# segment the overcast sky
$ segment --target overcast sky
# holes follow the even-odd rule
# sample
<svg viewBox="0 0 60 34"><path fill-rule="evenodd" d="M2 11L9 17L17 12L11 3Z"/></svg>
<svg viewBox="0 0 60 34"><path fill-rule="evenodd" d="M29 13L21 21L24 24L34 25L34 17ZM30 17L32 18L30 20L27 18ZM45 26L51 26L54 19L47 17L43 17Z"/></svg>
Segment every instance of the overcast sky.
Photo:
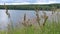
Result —
<svg viewBox="0 0 60 34"><path fill-rule="evenodd" d="M0 3L60 3L60 0L0 0Z"/></svg>

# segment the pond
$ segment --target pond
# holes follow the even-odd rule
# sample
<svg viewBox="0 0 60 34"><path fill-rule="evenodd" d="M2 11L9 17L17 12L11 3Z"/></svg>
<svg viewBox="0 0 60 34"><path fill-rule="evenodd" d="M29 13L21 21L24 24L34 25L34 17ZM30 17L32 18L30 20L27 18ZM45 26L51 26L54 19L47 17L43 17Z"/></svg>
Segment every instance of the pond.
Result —
<svg viewBox="0 0 60 34"><path fill-rule="evenodd" d="M35 11L33 10L8 10L8 12L9 12L11 17L10 18L14 24L12 25L16 25L16 23L21 22L22 22L22 21L24 17L25 12L27 16L26 18L28 19L32 19L36 17ZM9 22L8 19L9 21L8 17L5 12L7 11L3 9L0 9L0 28L2 29L6 28L6 27ZM53 19L51 18L52 12L50 11L45 11L44 12L46 12L47 16L49 16L49 19ZM39 14L39 15L43 15L43 13L42 14L43 11L40 11ZM56 18L58 17L54 17ZM58 19L56 19L56 20L57 20Z"/></svg>

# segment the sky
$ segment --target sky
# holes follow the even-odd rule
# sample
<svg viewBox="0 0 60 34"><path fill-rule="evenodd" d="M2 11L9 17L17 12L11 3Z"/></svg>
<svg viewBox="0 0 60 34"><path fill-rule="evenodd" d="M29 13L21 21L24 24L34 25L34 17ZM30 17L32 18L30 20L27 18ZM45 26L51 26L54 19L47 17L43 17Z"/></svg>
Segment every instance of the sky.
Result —
<svg viewBox="0 0 60 34"><path fill-rule="evenodd" d="M0 3L60 3L60 0L0 0Z"/></svg>

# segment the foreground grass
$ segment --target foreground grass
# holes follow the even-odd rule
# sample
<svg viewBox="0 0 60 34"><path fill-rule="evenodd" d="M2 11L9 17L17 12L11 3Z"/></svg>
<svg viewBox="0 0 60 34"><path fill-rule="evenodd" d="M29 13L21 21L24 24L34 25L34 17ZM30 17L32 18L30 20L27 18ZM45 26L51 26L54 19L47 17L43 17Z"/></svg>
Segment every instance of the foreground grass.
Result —
<svg viewBox="0 0 60 34"><path fill-rule="evenodd" d="M42 27L33 27L35 26L30 27L26 27L19 30L17 30L19 31L13 34L18 34L16 33L21 34L60 34L60 23L56 23L54 22L52 23L46 22L46 25L45 26L41 28Z"/></svg>
<svg viewBox="0 0 60 34"><path fill-rule="evenodd" d="M56 22L50 23L46 22L45 26L41 28L42 27L33 27L35 26L29 27L24 27L20 29L16 29L13 31L12 31L13 34L60 34L60 23L54 23ZM1 32L0 30L0 34L5 34L7 32L3 31ZM9 33L8 34L12 33L11 32Z"/></svg>
<svg viewBox="0 0 60 34"><path fill-rule="evenodd" d="M14 31L14 34L60 34L60 23L56 23L54 22L49 24L48 21L45 26L41 28L39 27L37 27L37 28L33 26L31 27L25 27L21 29L16 29L18 30Z"/></svg>

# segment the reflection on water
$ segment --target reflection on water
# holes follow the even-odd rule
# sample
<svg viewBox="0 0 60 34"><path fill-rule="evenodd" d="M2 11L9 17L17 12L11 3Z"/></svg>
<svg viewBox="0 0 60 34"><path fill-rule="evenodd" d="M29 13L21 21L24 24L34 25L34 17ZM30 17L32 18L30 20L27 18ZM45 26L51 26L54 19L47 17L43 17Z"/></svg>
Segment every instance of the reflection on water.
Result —
<svg viewBox="0 0 60 34"><path fill-rule="evenodd" d="M10 18L14 24L15 24L22 21L23 19L24 14L26 13L27 17L28 20L28 18L32 19L36 17L35 12L36 11L30 10L8 10L10 14L11 18ZM0 28L2 29L6 27L8 22L8 18L5 12L5 10L0 10ZM51 18L52 12L50 11L44 11L48 14L46 15L49 16L49 19L53 19ZM41 12L40 10L39 15L43 15L42 10ZM56 15L55 18L57 18Z"/></svg>

